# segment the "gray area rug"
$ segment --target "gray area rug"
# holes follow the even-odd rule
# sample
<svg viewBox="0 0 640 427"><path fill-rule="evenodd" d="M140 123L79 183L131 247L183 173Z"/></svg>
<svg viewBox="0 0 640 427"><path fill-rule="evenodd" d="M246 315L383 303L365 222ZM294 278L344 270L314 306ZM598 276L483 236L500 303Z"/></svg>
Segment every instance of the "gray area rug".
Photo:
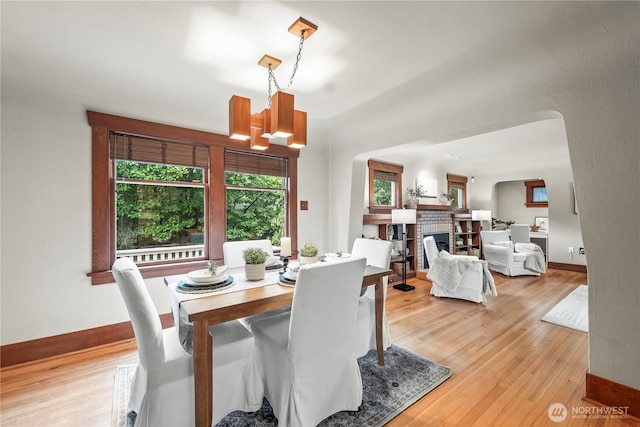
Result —
<svg viewBox="0 0 640 427"><path fill-rule="evenodd" d="M542 318L542 320L551 323L570 328L584 332L588 332L588 287L585 285L580 285L562 300Z"/></svg>
<svg viewBox="0 0 640 427"><path fill-rule="evenodd" d="M345 411L337 413L322 421L319 425L329 427L381 426L441 384L451 376L452 372L450 368L439 365L393 343L385 353L385 366L378 366L375 349L358 360L363 382L363 402L358 411ZM131 383L136 364L117 366L115 377L112 419L112 427L133 427L136 413L125 414ZM249 425L261 427L276 426L277 420L268 401L264 399L262 408L256 412L248 413L237 411L229 414L216 425L219 427L244 427Z"/></svg>

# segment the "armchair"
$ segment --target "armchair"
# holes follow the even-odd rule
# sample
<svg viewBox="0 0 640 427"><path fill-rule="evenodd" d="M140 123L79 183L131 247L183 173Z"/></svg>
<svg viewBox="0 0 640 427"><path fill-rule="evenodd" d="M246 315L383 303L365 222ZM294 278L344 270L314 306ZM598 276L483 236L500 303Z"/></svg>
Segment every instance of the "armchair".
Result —
<svg viewBox="0 0 640 427"><path fill-rule="evenodd" d="M540 273L525 268L526 253L520 253L514 252L513 242L509 239L509 232L505 230L499 231L481 231L482 248L485 259L488 263L490 269L501 273L508 276L529 275L540 276Z"/></svg>
<svg viewBox="0 0 640 427"><path fill-rule="evenodd" d="M431 295L438 297L447 297L468 300L474 302L486 302L486 298L483 291L483 285L484 275L482 263L478 262L465 272L456 286L449 283L443 283L437 282L428 277L432 282ZM434 265L435 260L440 256L433 236L428 236L423 239L423 244L425 253L430 266ZM466 258L478 261L478 258L474 256L453 255L454 258ZM453 292L446 289L456 288Z"/></svg>

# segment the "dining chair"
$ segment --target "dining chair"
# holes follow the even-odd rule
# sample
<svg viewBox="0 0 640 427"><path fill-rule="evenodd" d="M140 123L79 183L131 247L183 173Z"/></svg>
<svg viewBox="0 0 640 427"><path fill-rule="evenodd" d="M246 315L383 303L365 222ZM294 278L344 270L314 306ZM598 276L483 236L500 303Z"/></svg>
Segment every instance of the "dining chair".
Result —
<svg viewBox="0 0 640 427"><path fill-rule="evenodd" d="M193 366L192 356L184 350L179 341L177 327L162 329L158 313L136 265L130 258L120 258L113 264L112 271L124 300L132 323L138 349L139 361L132 384L128 411L136 412L135 426L193 426L195 422L195 408ZM254 342L252 334L237 321L232 321L210 327L210 332L213 336L213 425L230 412L237 410L250 412L261 408L264 389L253 354Z"/></svg>
<svg viewBox="0 0 640 427"><path fill-rule="evenodd" d="M363 386L355 349L358 302L365 266L365 257L350 257L340 261L304 265L299 271L294 291L291 312L258 320L252 324L260 371L265 383L265 396L270 403L279 425L289 427L314 426L327 417L339 411L356 411L362 402Z"/></svg>
<svg viewBox="0 0 640 427"><path fill-rule="evenodd" d="M375 298L375 286L367 286L365 293L359 299L356 348L356 353L357 357L361 357L367 354L371 350L376 348ZM351 255L357 257L365 257L367 265L384 268L390 267L392 249L393 245L391 241L375 239L360 238L356 238L352 247ZM388 276L383 277L383 318L382 323L383 349L387 349L391 344L388 320L386 314L386 301L388 280Z"/></svg>
<svg viewBox="0 0 640 427"><path fill-rule="evenodd" d="M243 267L245 263L243 256L243 251L248 248L253 247L257 247L266 251L270 257L274 255L273 246L270 240L266 239L260 240L231 241L223 242L223 248L224 264L229 266L231 268Z"/></svg>

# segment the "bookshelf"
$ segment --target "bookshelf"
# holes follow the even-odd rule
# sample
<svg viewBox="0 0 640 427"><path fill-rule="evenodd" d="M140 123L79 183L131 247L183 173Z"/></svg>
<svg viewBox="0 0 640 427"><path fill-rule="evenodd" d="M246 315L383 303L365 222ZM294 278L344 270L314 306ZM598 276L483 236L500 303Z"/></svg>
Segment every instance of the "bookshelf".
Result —
<svg viewBox="0 0 640 427"><path fill-rule="evenodd" d="M460 255L473 255L480 256L481 243L480 238L480 221L473 221L471 218L471 214L452 214L453 228L453 246L452 253Z"/></svg>

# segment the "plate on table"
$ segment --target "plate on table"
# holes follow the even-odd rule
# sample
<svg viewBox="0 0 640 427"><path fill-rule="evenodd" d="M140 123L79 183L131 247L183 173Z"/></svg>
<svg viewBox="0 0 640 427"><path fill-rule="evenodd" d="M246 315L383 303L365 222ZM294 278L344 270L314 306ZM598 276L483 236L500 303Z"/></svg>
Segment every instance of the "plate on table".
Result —
<svg viewBox="0 0 640 427"><path fill-rule="evenodd" d="M203 269L197 270L187 273L187 277L189 282L193 284L200 284L209 285L219 283L227 279L229 277L225 274L229 266L218 266L216 270L216 275L212 276L208 269Z"/></svg>
<svg viewBox="0 0 640 427"><path fill-rule="evenodd" d="M287 280L295 282L297 279L297 277L298 273L287 270L280 276L283 276Z"/></svg>
<svg viewBox="0 0 640 427"><path fill-rule="evenodd" d="M281 273L279 276L279 283L286 286L295 286L296 280L287 278L286 275L286 271L285 273Z"/></svg>
<svg viewBox="0 0 640 427"><path fill-rule="evenodd" d="M323 261L331 261L338 260L346 258L349 258L351 255L348 253L340 252L342 253L331 252L333 253L326 253L325 252Z"/></svg>
<svg viewBox="0 0 640 427"><path fill-rule="evenodd" d="M279 262L271 265L265 265L265 270L269 271L272 270L276 270L281 269L284 265L284 263L283 262Z"/></svg>
<svg viewBox="0 0 640 427"><path fill-rule="evenodd" d="M195 283L187 279L181 280L177 286L177 290L184 293L193 292L197 293L213 291L231 286L234 280L233 276L225 275L225 279L220 282L211 284Z"/></svg>

